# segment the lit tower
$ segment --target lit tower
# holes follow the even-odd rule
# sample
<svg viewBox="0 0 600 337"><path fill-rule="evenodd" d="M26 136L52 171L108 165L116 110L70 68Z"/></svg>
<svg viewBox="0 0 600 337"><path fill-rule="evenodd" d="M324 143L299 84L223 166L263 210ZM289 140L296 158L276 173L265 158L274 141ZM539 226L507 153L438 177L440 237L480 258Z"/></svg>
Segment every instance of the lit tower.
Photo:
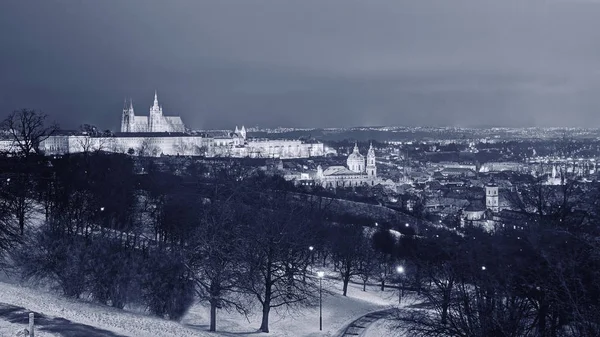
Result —
<svg viewBox="0 0 600 337"><path fill-rule="evenodd" d="M374 150L371 143L367 154L366 165L366 171L367 175L371 178L376 178L377 174L376 163L376 158Z"/></svg>
<svg viewBox="0 0 600 337"><path fill-rule="evenodd" d="M123 111L121 128L121 132L135 132L135 116L132 101L130 98L129 106L127 105L127 101L125 100Z"/></svg>
<svg viewBox="0 0 600 337"><path fill-rule="evenodd" d="M499 210L499 204L498 185L494 183L496 182L492 179L489 184L487 184L485 188L486 194L486 208L487 208L494 212L498 212Z"/></svg>
<svg viewBox="0 0 600 337"><path fill-rule="evenodd" d="M162 107L160 107L157 96L157 92L155 91L154 101L152 107L150 107L148 126L148 130L146 131L153 132L164 132L164 126L162 122L163 120Z"/></svg>

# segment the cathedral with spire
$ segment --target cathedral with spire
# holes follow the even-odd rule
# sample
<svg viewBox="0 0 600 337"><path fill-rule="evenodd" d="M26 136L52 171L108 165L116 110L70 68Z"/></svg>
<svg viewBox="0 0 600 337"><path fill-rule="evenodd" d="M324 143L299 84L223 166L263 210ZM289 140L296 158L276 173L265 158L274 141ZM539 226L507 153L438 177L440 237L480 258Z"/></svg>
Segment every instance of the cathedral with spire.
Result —
<svg viewBox="0 0 600 337"><path fill-rule="evenodd" d="M380 179L377 178L376 156L372 144L370 144L366 157L361 154L356 142L353 151L348 157L346 161L347 167L343 166L331 166L325 169L318 165L315 179L320 185L326 188L369 186L373 186L380 183Z"/></svg>
<svg viewBox="0 0 600 337"><path fill-rule="evenodd" d="M323 142L305 142L301 140L271 139L261 139L248 137L247 130L243 125L240 129L236 126L234 132L210 131L200 132L187 129L180 116L164 116L162 107L159 103L158 96L155 92L153 105L150 107L148 116L139 116L135 114L132 100L126 101L122 112L120 132L113 135L106 135L90 134L83 132L76 134L68 133L52 135L42 142L40 146L47 154L79 153L91 150L122 153L141 156L175 156L179 155L212 157L257 158L280 158L284 159L299 158L307 158L325 155Z"/></svg>
<svg viewBox="0 0 600 337"><path fill-rule="evenodd" d="M182 133L186 131L185 126L179 116L164 116L162 106L159 105L157 93L155 90L154 100L153 105L150 107L148 116L137 116L135 115L132 101L126 102L123 110L121 126L121 132L126 133Z"/></svg>

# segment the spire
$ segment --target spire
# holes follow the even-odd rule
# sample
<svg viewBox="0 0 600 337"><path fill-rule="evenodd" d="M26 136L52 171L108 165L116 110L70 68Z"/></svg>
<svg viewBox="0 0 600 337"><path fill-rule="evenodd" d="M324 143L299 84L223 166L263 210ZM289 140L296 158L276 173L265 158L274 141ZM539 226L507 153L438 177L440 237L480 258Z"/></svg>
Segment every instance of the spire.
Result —
<svg viewBox="0 0 600 337"><path fill-rule="evenodd" d="M372 145L372 143L371 141L367 154L368 157L375 157L375 153Z"/></svg>
<svg viewBox="0 0 600 337"><path fill-rule="evenodd" d="M132 112L134 111L132 99L130 98L129 110Z"/></svg>
<svg viewBox="0 0 600 337"><path fill-rule="evenodd" d="M355 145L353 151L353 153L358 153L359 151L357 144L357 142L356 140Z"/></svg>
<svg viewBox="0 0 600 337"><path fill-rule="evenodd" d="M155 89L154 102L154 106L158 106L158 103L157 92Z"/></svg>
<svg viewBox="0 0 600 337"><path fill-rule="evenodd" d="M237 134L239 133L239 130L237 125L236 124L234 133Z"/></svg>

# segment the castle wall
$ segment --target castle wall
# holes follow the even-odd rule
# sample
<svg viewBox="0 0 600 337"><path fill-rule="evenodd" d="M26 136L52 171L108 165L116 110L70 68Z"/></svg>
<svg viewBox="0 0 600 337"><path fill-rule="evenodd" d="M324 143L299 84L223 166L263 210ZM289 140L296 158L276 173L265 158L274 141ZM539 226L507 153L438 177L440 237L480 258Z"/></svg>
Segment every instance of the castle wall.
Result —
<svg viewBox="0 0 600 337"><path fill-rule="evenodd" d="M232 157L236 158L251 157L257 157L255 151L257 147L267 151L272 150L273 157L279 154L281 158L308 158L310 152L312 156L323 155L323 144L303 144L298 141L254 142L254 147L244 144L243 139L235 137L219 138L186 135L182 136L156 136L134 135L110 137L93 137L86 135L58 135L50 137L40 144L41 149L48 155L102 151L121 153L128 153L132 148L135 155L149 156L170 155L203 155L211 157ZM293 151L287 151L290 145ZM275 152L276 146L279 152Z"/></svg>

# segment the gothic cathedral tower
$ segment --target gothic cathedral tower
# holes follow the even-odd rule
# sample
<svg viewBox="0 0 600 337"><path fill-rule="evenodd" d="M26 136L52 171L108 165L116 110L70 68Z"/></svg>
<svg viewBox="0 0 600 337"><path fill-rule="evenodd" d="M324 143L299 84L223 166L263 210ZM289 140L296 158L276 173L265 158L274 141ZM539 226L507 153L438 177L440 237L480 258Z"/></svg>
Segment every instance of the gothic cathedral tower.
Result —
<svg viewBox="0 0 600 337"><path fill-rule="evenodd" d="M367 154L366 163L366 171L367 175L371 178L376 178L377 174L376 163L376 159L375 155L374 150L371 143Z"/></svg>
<svg viewBox="0 0 600 337"><path fill-rule="evenodd" d="M499 203L498 186L494 183L493 179L489 184L487 184L485 188L486 200L486 208L487 208L494 212L498 212L499 210Z"/></svg>
<svg viewBox="0 0 600 337"><path fill-rule="evenodd" d="M153 106L150 108L148 120L148 132L164 132L166 127L163 123L163 118L162 109L159 105L157 96L157 92L155 91Z"/></svg>
<svg viewBox="0 0 600 337"><path fill-rule="evenodd" d="M129 108L127 105L127 102L125 101L122 118L121 131L122 132L134 132L135 130L135 116L132 101L130 100Z"/></svg>

